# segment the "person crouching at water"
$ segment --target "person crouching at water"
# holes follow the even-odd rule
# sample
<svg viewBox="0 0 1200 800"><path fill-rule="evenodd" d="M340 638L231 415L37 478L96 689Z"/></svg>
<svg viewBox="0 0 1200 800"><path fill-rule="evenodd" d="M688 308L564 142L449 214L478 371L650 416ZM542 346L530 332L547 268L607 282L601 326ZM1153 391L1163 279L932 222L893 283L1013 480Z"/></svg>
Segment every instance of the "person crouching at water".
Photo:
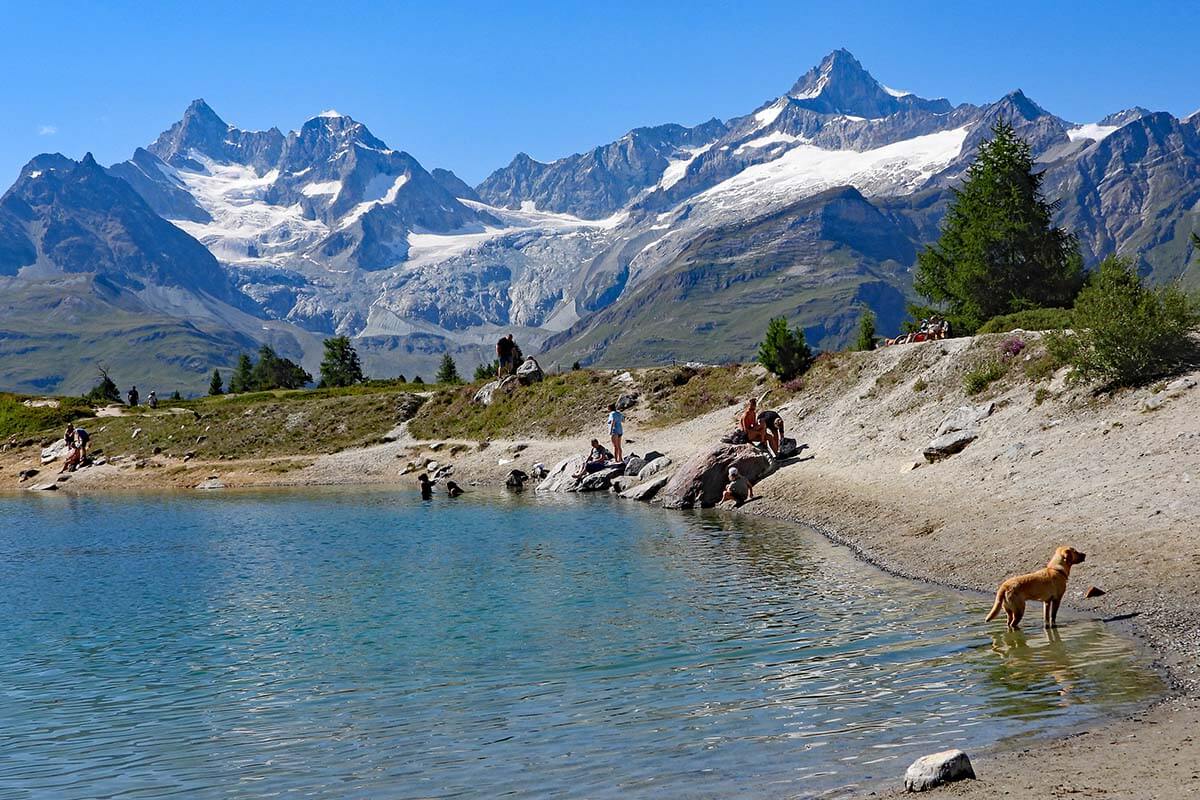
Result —
<svg viewBox="0 0 1200 800"><path fill-rule="evenodd" d="M429 479L427 474L423 473L418 476L418 480L422 499L432 499L434 483Z"/></svg>
<svg viewBox="0 0 1200 800"><path fill-rule="evenodd" d="M81 460L82 456L75 433L75 429L72 423L68 423L65 431L64 440L68 452L59 474L74 470Z"/></svg>
<svg viewBox="0 0 1200 800"><path fill-rule="evenodd" d="M732 466L728 471L729 482L722 497L722 502L733 500L739 506L754 498L753 485Z"/></svg>
<svg viewBox="0 0 1200 800"><path fill-rule="evenodd" d="M614 459L619 462L623 460L622 455L622 448L623 426L624 415L617 409L615 403L608 406L609 413L607 421L610 436L613 447Z"/></svg>
<svg viewBox="0 0 1200 800"><path fill-rule="evenodd" d="M573 478L578 479L589 473L598 471L606 466L612 460L613 456L610 452L601 445L597 439L593 438L591 441L591 450L579 472L573 474Z"/></svg>

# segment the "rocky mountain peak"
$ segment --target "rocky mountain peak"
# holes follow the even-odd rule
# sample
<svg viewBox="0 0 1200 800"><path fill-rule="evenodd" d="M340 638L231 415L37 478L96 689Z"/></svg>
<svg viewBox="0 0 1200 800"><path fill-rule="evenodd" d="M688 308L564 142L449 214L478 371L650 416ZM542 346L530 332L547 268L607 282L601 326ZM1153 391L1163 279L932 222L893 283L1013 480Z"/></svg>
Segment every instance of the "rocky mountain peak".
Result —
<svg viewBox="0 0 1200 800"><path fill-rule="evenodd" d="M1145 108L1138 106L1115 112L1104 117L1097 124L1103 126L1122 126L1137 119L1150 115L1152 112Z"/></svg>
<svg viewBox="0 0 1200 800"><path fill-rule="evenodd" d="M800 78L787 93L787 97L797 106L821 113L857 116L874 119L889 116L904 110L915 109L943 113L951 109L946 100L928 100L912 94L889 89L878 82L848 50L839 49L832 52Z"/></svg>

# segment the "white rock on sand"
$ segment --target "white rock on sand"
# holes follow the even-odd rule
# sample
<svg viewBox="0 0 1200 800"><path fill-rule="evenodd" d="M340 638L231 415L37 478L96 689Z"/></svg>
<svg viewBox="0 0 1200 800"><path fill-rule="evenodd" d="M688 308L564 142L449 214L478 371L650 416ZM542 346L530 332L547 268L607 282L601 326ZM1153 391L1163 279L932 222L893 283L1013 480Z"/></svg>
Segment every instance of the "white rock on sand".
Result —
<svg viewBox="0 0 1200 800"><path fill-rule="evenodd" d="M905 790L911 792L922 792L948 783L976 777L969 758L963 750L946 750L919 758L909 766L904 778Z"/></svg>

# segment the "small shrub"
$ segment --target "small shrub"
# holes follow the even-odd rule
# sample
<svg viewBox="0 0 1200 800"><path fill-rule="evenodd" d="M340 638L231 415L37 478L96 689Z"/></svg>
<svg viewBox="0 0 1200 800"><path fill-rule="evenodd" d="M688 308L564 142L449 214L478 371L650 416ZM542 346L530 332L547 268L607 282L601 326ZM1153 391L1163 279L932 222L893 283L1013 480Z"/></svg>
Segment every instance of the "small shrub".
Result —
<svg viewBox="0 0 1200 800"><path fill-rule="evenodd" d="M1044 387L1039 387L1034 394L1034 403L1039 406L1051 395L1048 389Z"/></svg>
<svg viewBox="0 0 1200 800"><path fill-rule="evenodd" d="M917 393L925 391L928 387L928 383L922 378L918 378L912 386L912 390Z"/></svg>
<svg viewBox="0 0 1200 800"><path fill-rule="evenodd" d="M978 329L978 334L1005 333L1014 330L1037 331L1069 329L1073 327L1073 313L1070 309L1058 308L1042 308L1026 310L994 317Z"/></svg>
<svg viewBox="0 0 1200 800"><path fill-rule="evenodd" d="M1025 348L1026 344L1024 340L1017 336L1009 336L1002 340L998 348L1001 355L1008 358L1014 358L1020 354Z"/></svg>
<svg viewBox="0 0 1200 800"><path fill-rule="evenodd" d="M783 384L783 388L790 393L798 393L804 390L805 386L805 382L803 378L797 377L788 381Z"/></svg>
<svg viewBox="0 0 1200 800"><path fill-rule="evenodd" d="M1110 256L1102 262L1089 285L1079 294L1074 313L1077 335L1053 337L1054 341L1048 343L1083 379L1098 379L1113 385L1134 385L1171 373L1184 365L1196 352L1189 333L1200 323L1200 313L1191 299L1177 287L1151 288L1144 286L1129 260Z"/></svg>
<svg viewBox="0 0 1200 800"><path fill-rule="evenodd" d="M964 376L963 383L965 393L969 396L973 396L987 389L991 384L1005 375L1008 367L998 359L992 358L985 361L967 372Z"/></svg>

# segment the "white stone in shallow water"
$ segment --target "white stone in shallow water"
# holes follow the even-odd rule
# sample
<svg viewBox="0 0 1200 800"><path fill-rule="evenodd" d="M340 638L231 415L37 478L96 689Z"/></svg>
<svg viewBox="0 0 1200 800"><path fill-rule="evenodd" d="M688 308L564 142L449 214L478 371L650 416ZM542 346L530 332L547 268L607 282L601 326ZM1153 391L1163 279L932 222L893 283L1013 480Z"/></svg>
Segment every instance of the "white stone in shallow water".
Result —
<svg viewBox="0 0 1200 800"><path fill-rule="evenodd" d="M975 779L976 777L968 756L963 750L952 749L924 756L918 759L909 766L904 779L906 792L922 792L948 783L966 779Z"/></svg>

